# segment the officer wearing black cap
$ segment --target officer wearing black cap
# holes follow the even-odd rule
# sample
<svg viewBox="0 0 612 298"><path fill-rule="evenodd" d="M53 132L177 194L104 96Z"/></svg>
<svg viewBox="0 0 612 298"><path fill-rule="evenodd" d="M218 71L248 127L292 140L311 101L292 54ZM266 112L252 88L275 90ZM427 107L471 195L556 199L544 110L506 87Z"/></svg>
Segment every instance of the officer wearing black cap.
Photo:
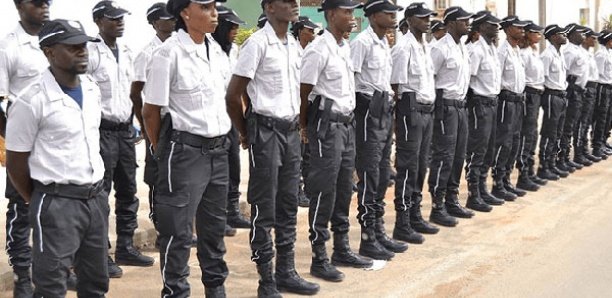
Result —
<svg viewBox="0 0 612 298"><path fill-rule="evenodd" d="M538 177L535 173L534 167L535 163L535 153L538 136L538 124L540 112L542 94L544 91L544 66L540 57L540 53L537 46L542 38L543 28L532 22L525 27L525 37L519 45L521 48L520 53L525 69L525 79L526 81L524 111L521 131L520 146L520 150L516 165L519 171L517 183L517 187L527 190L537 190L539 185L545 185L548 181Z"/></svg>
<svg viewBox="0 0 612 298"><path fill-rule="evenodd" d="M428 183L433 202L429 220L435 223L449 227L456 226L458 222L453 216L464 218L470 218L474 213L462 207L458 200L460 181L465 157L468 138L468 116L466 108L466 96L469 88L470 74L469 56L460 38L467 34L472 14L457 6L453 6L445 10L443 21L448 31L448 33L432 46L431 53L435 78L436 93L432 147L432 155Z"/></svg>
<svg viewBox="0 0 612 298"><path fill-rule="evenodd" d="M559 121L565 112L565 108L567 103L565 91L567 87L565 62L560 47L567 42L565 29L555 24L546 26L544 32L544 36L550 43L542 53L541 57L544 67L544 82L545 90L542 96L542 107L544 112L542 121L539 154L540 165L538 169L537 174L540 178L550 180L559 180L560 176L567 177L568 172L559 170L556 166L556 160Z"/></svg>
<svg viewBox="0 0 612 298"><path fill-rule="evenodd" d="M487 175L492 163L493 152L495 145L496 119L497 113L496 107L501 84L501 69L497 49L494 44L494 40L498 36L500 20L487 11L479 11L475 15L471 26L473 31L477 32L481 37L469 47L471 80L470 81L470 90L467 101L469 134L466 159L466 178L468 185L468 197L466 206L476 211L489 212L493 208L488 205L501 205L505 202L492 195L487 191L486 182Z"/></svg>
<svg viewBox="0 0 612 298"><path fill-rule="evenodd" d="M443 21L439 20L431 20L430 25L430 30L432 37L432 38L429 43L429 46L433 46L436 42L446 35L447 31L446 26Z"/></svg>
<svg viewBox="0 0 612 298"><path fill-rule="evenodd" d="M48 67L48 63L43 52L39 47L37 35L40 29L49 18L49 8L52 2L48 0L27 1L13 0L20 19L13 31L0 40L0 102L8 99L7 110L16 97L31 84L39 80L42 72ZM13 186L7 174L6 181L5 197L8 199L6 215L6 251L10 265L14 273L13 293L15 297L28 297L32 295L31 281L29 272L31 264L31 248L29 244L30 228L28 221L28 206ZM0 136L5 137L6 111L0 110Z"/></svg>
<svg viewBox="0 0 612 298"><path fill-rule="evenodd" d="M268 19L265 13L263 13L258 17L257 24L257 28L260 29L264 27Z"/></svg>
<svg viewBox="0 0 612 298"><path fill-rule="evenodd" d="M239 132L242 147L249 150L249 182L248 201L251 205L251 217L250 246L252 253L251 260L256 263L259 276L258 297L280 297L279 291L283 291L307 295L315 295L319 290L319 285L304 280L296 271L294 243L296 239L296 229L298 202L297 198L300 175L300 140L298 120L300 114L299 79L301 63L299 44L288 31L289 22L298 21L299 7L296 1L262 0L261 5L268 19L265 25L248 39L241 49L241 54L233 72L226 97L227 109L234 125ZM247 113L243 113L241 95L248 94ZM276 270L273 269L274 247L277 253ZM276 236L273 243L271 232L273 228Z"/></svg>
<svg viewBox="0 0 612 298"><path fill-rule="evenodd" d="M612 32L608 31L603 31L598 39L600 46L599 50L595 54L599 75L598 83L597 102L594 113L593 122L593 137L592 141L593 155L606 160L610 152L606 142L609 136L611 118L612 84L612 72L609 70L612 69Z"/></svg>
<svg viewBox="0 0 612 298"><path fill-rule="evenodd" d="M563 120L561 129L559 149L557 164L559 168L566 171L573 172L577 169L581 169L584 165L574 162L570 157L570 152L572 148L572 139L575 146L576 141L573 137L577 121L581 116L582 105L584 89L588 80L588 65L589 57L588 52L584 51L581 46L584 40L586 28L576 24L570 24L565 27L569 43L563 47L563 53L567 70L567 79L568 83L567 94L568 105L566 114Z"/></svg>
<svg viewBox="0 0 612 298"><path fill-rule="evenodd" d="M520 20L515 16L510 15L504 18L500 24L505 32L507 38L498 48L501 71L501 90L497 107L496 138L493 154L494 158L492 175L494 184L491 194L507 201L513 201L519 196L523 196L527 193L521 189L514 187L510 180L510 176L518 154L523 110L525 82L525 71L523 63L520 57L518 44L524 37L524 28L528 23Z"/></svg>
<svg viewBox="0 0 612 298"><path fill-rule="evenodd" d="M350 248L348 234L350 225L348 218L352 193L352 175L355 164L355 125L353 112L355 108L355 83L349 45L343 36L352 31L356 25L353 13L354 9L363 7L361 3L350 0L324 0L319 11L323 11L328 25L321 36L311 43L304 52L301 71L301 102L300 125L303 137L307 135L311 157L311 168L306 181L306 192L312 196L309 211L309 239L311 243L313 255L310 273L314 276L331 281L342 281L345 275L333 265L364 268L372 265L372 261L355 254ZM328 227L331 222L334 240L334 252L331 258L334 265L330 264L326 251L325 242L330 238Z"/></svg>
<svg viewBox="0 0 612 298"><path fill-rule="evenodd" d="M225 78L223 74L227 59L226 55L210 34L217 26L217 10L214 0L170 0L167 5L168 12L177 19L175 34L169 38L153 53L145 87L145 103L143 107L143 117L153 153L158 163L158 171L154 201L154 206L158 221L160 252L160 266L163 285L161 295L165 297L187 297L191 294L188 280L190 247L192 242L192 224L195 216L198 257L206 297L225 297L224 283L229 271L223 257L226 251L223 239L226 221L227 191L229 177L228 156L229 141L226 136L232 126L225 106Z"/></svg>
<svg viewBox="0 0 612 298"><path fill-rule="evenodd" d="M390 171L390 159L392 140L392 97L390 84L392 59L388 40L386 34L389 29L396 28L396 12L403 9L389 1L370 0L363 5L364 12L369 21L369 26L359 34L350 43L352 65L355 76L356 106L355 110L356 126L356 172L359 180L357 184L358 211L357 218L361 226L361 239L359 253L370 258L387 260L392 258L395 253L404 252L409 246L405 243L393 240L385 232L383 217L384 213L384 196L389 183Z"/></svg>
<svg viewBox="0 0 612 298"><path fill-rule="evenodd" d="M136 57L133 64L134 71L131 84L130 95L134 108L134 114L138 120L142 127L144 127L144 122L142 116L143 95L142 92L145 86L147 71L153 51L163 43L174 31L175 21L174 17L167 12L165 3L160 2L152 5L147 11L147 20L152 26L156 33L155 37L145 47ZM153 201L156 178L156 163L149 149L151 144L146 136L146 131L143 129L147 149L145 155L144 181L149 187L149 199L150 211L149 216L157 230L157 224L154 212Z"/></svg>
<svg viewBox="0 0 612 298"><path fill-rule="evenodd" d="M433 114L435 95L435 88L433 64L430 52L430 48L424 38L424 34L429 30L430 17L438 14L427 8L424 3L412 3L404 11L405 18L409 25L410 31L400 38L392 50L392 66L391 85L395 93L396 105L395 114L396 150L395 165L397 172L395 179L395 195L394 204L396 215L393 238L412 243L423 243L424 237L419 233L434 234L440 230L423 219L421 212L422 190L429 161L433 126Z"/></svg>
<svg viewBox="0 0 612 298"><path fill-rule="evenodd" d="M404 18L399 21L398 28L403 35L404 35L408 32L409 28L409 26L407 20Z"/></svg>
<svg viewBox="0 0 612 298"><path fill-rule="evenodd" d="M315 34L315 30L319 28L319 26L311 21L307 16L299 16L298 21L293 23L291 29L292 34L299 42L301 46L302 50L315 39L316 35Z"/></svg>
<svg viewBox="0 0 612 298"><path fill-rule="evenodd" d="M576 143L574 146L574 161L585 166L590 166L594 162L600 161L601 159L592 155L588 147L589 141L589 129L591 126L596 99L599 74L596 60L595 60L594 54L589 50L597 44L597 39L600 35L589 28L586 29L584 42L583 40L581 49L587 52L589 58L588 61L588 71L586 87L583 96L581 116L575 129L575 135Z"/></svg>
<svg viewBox="0 0 612 298"><path fill-rule="evenodd" d="M33 269L34 297L64 297L66 293L66 282L70 267L74 264L78 278L77 293L78 297L104 297L108 289L107 255L108 205L102 185L104 170L103 162L99 152L99 127L101 112L101 96L95 82L85 74L87 70L87 42L100 40L86 35L80 22L59 20L47 21L39 33L39 43L48 59L50 68L42 73L42 78L17 97L11 109L7 129L7 167L10 178L25 201L31 203L30 223L33 228Z"/></svg>

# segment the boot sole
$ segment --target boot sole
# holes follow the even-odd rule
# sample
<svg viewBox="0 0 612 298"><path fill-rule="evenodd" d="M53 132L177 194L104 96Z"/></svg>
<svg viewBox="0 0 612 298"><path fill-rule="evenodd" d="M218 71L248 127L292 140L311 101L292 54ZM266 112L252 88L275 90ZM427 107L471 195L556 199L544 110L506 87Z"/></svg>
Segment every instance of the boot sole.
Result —
<svg viewBox="0 0 612 298"><path fill-rule="evenodd" d="M395 256L386 256L376 255L365 253L364 253L360 251L359 254L362 256L367 257L373 260L382 260L389 261Z"/></svg>
<svg viewBox="0 0 612 298"><path fill-rule="evenodd" d="M123 266L145 267L150 267L154 265L156 263L153 261L149 263L143 263L128 261L122 261L118 259L115 259L115 263L118 265Z"/></svg>
<svg viewBox="0 0 612 298"><path fill-rule="evenodd" d="M475 215L471 214L457 213L452 212L452 213L447 211L448 214L453 217L460 218L469 219L473 217Z"/></svg>
<svg viewBox="0 0 612 298"><path fill-rule="evenodd" d="M487 208L482 206L478 206L466 205L466 207L476 211L483 212L490 212L492 209L492 207Z"/></svg>
<svg viewBox="0 0 612 298"><path fill-rule="evenodd" d="M485 200L484 202L489 205L492 206L500 206L504 205L505 201L501 200L503 201L489 201ZM471 209L473 209L472 207Z"/></svg>
<svg viewBox="0 0 612 298"><path fill-rule="evenodd" d="M276 286L278 291L281 292L297 294L302 295L308 295L310 296L315 295L319 292L320 288L318 288L315 290L307 290L305 289L301 290L294 288L288 286L280 285L279 286L278 281Z"/></svg>
<svg viewBox="0 0 612 298"><path fill-rule="evenodd" d="M333 260L330 262L335 266L342 267L359 268L357 269L370 268L373 264L374 263L366 264L358 264L341 262Z"/></svg>
<svg viewBox="0 0 612 298"><path fill-rule="evenodd" d="M455 227L458 223L459 222L455 222L451 224L451 223L440 222L433 220L430 218L430 222L443 226L448 227Z"/></svg>
<svg viewBox="0 0 612 298"><path fill-rule="evenodd" d="M411 227L417 232L422 234L426 234L433 235L438 233L439 231L439 229L428 229L416 228L413 226Z"/></svg>
<svg viewBox="0 0 612 298"><path fill-rule="evenodd" d="M342 282L344 280L344 276L343 276L336 278L332 278L324 276L319 275L317 274L313 274L313 272L310 272L311 276L322 279L323 280L331 282Z"/></svg>

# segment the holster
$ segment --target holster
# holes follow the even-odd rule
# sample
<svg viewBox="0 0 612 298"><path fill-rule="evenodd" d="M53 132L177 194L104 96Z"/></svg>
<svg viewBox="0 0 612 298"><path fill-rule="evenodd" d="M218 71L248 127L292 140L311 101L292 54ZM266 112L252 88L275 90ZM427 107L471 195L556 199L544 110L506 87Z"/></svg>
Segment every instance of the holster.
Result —
<svg viewBox="0 0 612 298"><path fill-rule="evenodd" d="M246 110L245 115L246 120L247 142L250 146L256 143L257 135L258 133L257 116L253 111L252 105L250 104L249 104Z"/></svg>
<svg viewBox="0 0 612 298"><path fill-rule="evenodd" d="M317 138L322 139L326 138L326 133L329 127L330 118L331 112L331 108L333 104L333 100L327 99L325 99L323 110L317 109L319 113L318 117L318 123L316 123L316 130Z"/></svg>
<svg viewBox="0 0 612 298"><path fill-rule="evenodd" d="M443 89L436 89L436 96L435 103L434 118L437 120L443 120L445 115L445 108L443 94Z"/></svg>
<svg viewBox="0 0 612 298"><path fill-rule="evenodd" d="M163 117L161 122L159 134L156 151L154 152L153 157L157 160L162 157L167 147L166 145L170 142L173 127L172 122L172 118L170 113L166 113Z"/></svg>

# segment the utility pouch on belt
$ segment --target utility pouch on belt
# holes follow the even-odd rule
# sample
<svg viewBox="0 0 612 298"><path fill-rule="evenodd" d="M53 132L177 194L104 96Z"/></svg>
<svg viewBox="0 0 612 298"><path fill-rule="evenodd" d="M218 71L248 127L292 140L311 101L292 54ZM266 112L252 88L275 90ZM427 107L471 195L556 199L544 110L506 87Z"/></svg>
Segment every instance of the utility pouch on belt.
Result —
<svg viewBox="0 0 612 298"><path fill-rule="evenodd" d="M436 96L435 103L434 118L437 120L443 120L444 118L445 110L443 94L443 89L436 89Z"/></svg>
<svg viewBox="0 0 612 298"><path fill-rule="evenodd" d="M371 98L369 107L370 113L371 116L377 119L381 119L386 111L385 108L387 106L388 100L388 93L386 92L381 92L377 90L376 90Z"/></svg>
<svg viewBox="0 0 612 298"><path fill-rule="evenodd" d="M166 146L170 141L171 136L173 127L172 122L172 118L170 113L166 113L163 117L161 122L159 136L156 150L154 153L154 159L158 159L163 155L165 150L167 146Z"/></svg>
<svg viewBox="0 0 612 298"><path fill-rule="evenodd" d="M247 134L247 141L249 145L251 145L255 144L257 138L258 130L257 120L257 116L253 111L252 105L250 103L247 108L245 114L246 122L247 128L246 126Z"/></svg>
<svg viewBox="0 0 612 298"><path fill-rule="evenodd" d="M326 133L329 127L329 123L331 111L331 108L333 104L333 100L329 99L325 99L323 111L318 109L320 114L318 118L317 123L314 123L316 130L317 138L321 139L325 139Z"/></svg>

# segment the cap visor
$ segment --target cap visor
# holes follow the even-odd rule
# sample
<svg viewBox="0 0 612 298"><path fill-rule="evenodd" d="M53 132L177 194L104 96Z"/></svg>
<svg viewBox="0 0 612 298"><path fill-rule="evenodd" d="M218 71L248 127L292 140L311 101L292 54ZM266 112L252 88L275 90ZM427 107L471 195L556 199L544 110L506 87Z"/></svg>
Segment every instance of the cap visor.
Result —
<svg viewBox="0 0 612 298"><path fill-rule="evenodd" d="M92 37L85 35L80 35L73 36L57 42L57 43L71 45L75 45L82 44L88 42L98 42L101 40L100 39Z"/></svg>
<svg viewBox="0 0 612 298"><path fill-rule="evenodd" d="M243 20L233 14L225 18L227 21L238 25L243 25L247 23L243 21Z"/></svg>
<svg viewBox="0 0 612 298"><path fill-rule="evenodd" d="M111 19L117 19L122 17L127 14L127 15L131 14L130 12L122 8L119 8L111 12L107 13L104 14L104 17Z"/></svg>
<svg viewBox="0 0 612 298"><path fill-rule="evenodd" d="M530 24L529 22L521 21L515 21L514 23L513 21L511 25L517 27L525 27Z"/></svg>
<svg viewBox="0 0 612 298"><path fill-rule="evenodd" d="M304 27L311 29L313 29L313 30L319 27L320 26L318 26L314 23L310 21L306 21L308 22L304 22Z"/></svg>

